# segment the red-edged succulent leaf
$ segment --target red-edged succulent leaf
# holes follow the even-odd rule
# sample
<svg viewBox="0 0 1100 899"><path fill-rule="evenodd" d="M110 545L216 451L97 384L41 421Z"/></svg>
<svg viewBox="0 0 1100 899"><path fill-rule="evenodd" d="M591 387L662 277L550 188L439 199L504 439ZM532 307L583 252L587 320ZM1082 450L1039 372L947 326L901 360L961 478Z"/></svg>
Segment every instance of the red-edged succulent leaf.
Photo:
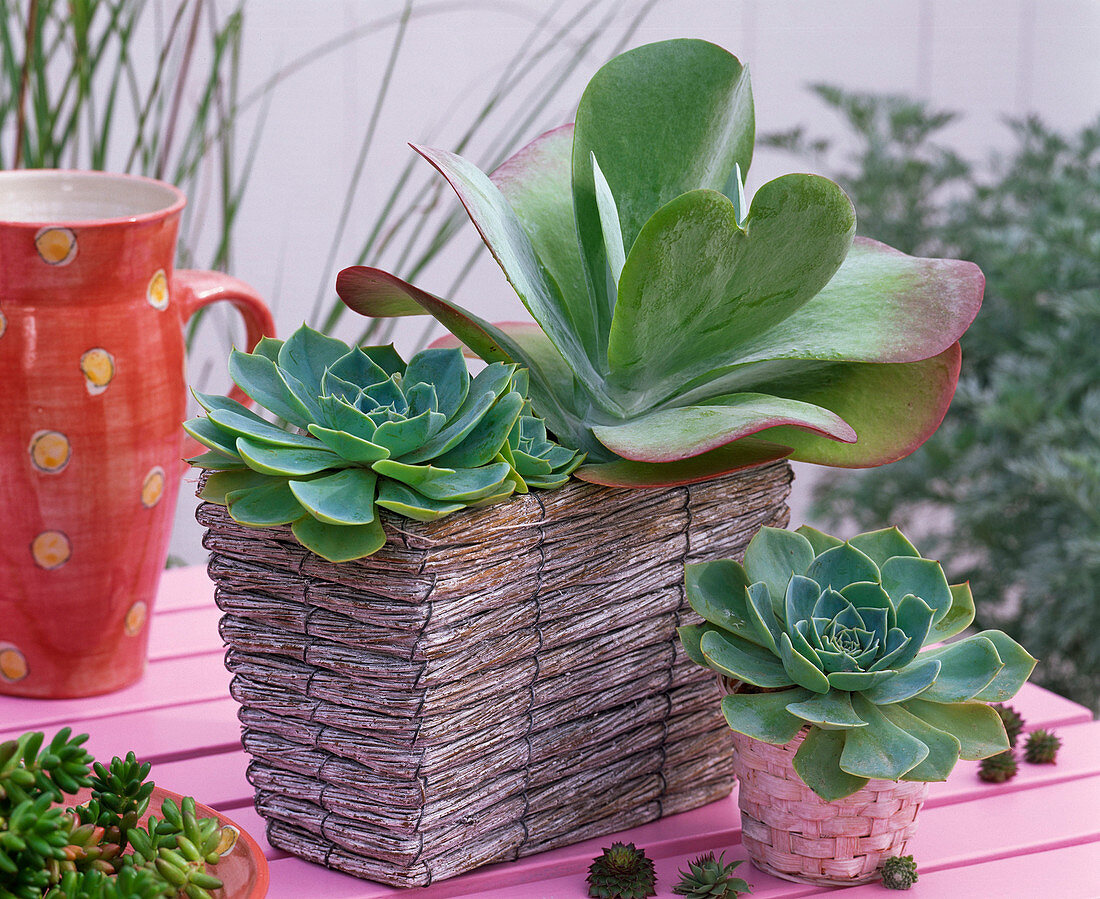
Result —
<svg viewBox="0 0 1100 899"><path fill-rule="evenodd" d="M913 257L874 240L857 237L838 271L819 293L781 322L759 332L755 338L739 348L741 362L789 358L889 363L918 361L936 356L958 341L978 313L984 290L984 277L977 266L968 261Z"/></svg>
<svg viewBox="0 0 1100 899"><path fill-rule="evenodd" d="M696 456L768 428L790 424L845 442L856 442L856 431L837 415L819 406L774 396L747 393L714 398L705 405L669 408L633 419L623 424L593 427L593 434L607 447L625 459L646 462L668 462Z"/></svg>
<svg viewBox="0 0 1100 899"><path fill-rule="evenodd" d="M781 427L761 432L760 437L793 447L791 459L832 466L858 468L882 465L907 456L928 439L942 421L955 391L962 357L958 343L936 356L919 362L887 364L841 363L825 367L811 377L807 376L795 393L799 399L831 409L855 429L859 439L853 444L840 443L800 429Z"/></svg>
<svg viewBox="0 0 1100 899"><path fill-rule="evenodd" d="M582 465L574 474L583 481L611 486L642 488L672 486L699 482L788 457L791 451L789 447L777 445L753 438L746 438L690 458L672 462L639 462L626 460Z"/></svg>

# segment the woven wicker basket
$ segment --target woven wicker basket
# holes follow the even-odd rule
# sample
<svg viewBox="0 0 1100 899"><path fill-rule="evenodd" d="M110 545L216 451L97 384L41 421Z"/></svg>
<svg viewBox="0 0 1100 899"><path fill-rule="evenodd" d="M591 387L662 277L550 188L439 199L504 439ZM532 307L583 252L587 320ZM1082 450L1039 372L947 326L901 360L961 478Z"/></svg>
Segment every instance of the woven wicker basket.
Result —
<svg viewBox="0 0 1100 899"><path fill-rule="evenodd" d="M387 545L373 556L355 563L331 564L301 549L286 528L259 530L239 526L217 505L199 506L227 651L259 813L267 819L269 842L308 859L369 879L402 886L424 885L493 861L507 860L630 827L721 798L732 789L731 735L721 715L712 674L690 662L676 639L675 626L694 619L682 588L685 561L738 556L761 525L784 526L791 473L787 463L775 463L704 484L657 490L612 489L576 482L428 524L386 517Z"/></svg>
<svg viewBox="0 0 1100 899"><path fill-rule="evenodd" d="M827 802L811 791L792 768L792 760L805 734L805 729L786 745L776 746L739 734L733 734L735 769L740 782L738 794L742 825L742 842L754 866L778 877L798 882L830 886L858 884L876 879L881 862L888 856L906 854L907 841L915 834L917 814L929 789L927 783L872 780L863 788L842 800Z"/></svg>

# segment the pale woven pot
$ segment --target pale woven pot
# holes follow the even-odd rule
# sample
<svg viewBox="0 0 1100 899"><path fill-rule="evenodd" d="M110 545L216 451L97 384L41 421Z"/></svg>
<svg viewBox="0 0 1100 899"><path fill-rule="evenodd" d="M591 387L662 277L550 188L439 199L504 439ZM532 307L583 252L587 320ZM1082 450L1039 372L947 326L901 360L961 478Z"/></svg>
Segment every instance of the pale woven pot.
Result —
<svg viewBox="0 0 1100 899"><path fill-rule="evenodd" d="M852 885L877 879L880 865L886 857L907 854L907 844L916 831L916 816L926 797L928 783L870 780L865 787L845 799L829 802L816 795L795 772L791 762L805 734L805 730L784 746L773 745L734 733L734 769L740 781L739 792L743 845L755 867L786 880L819 885Z"/></svg>

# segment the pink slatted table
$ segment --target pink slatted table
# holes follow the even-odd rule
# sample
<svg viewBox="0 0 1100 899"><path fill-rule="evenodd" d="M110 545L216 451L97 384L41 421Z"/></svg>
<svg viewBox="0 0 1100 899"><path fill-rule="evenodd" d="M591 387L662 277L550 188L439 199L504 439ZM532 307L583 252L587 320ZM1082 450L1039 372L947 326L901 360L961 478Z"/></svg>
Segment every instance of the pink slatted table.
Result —
<svg viewBox="0 0 1100 899"><path fill-rule="evenodd" d="M628 831L510 863L496 865L419 890L399 890L362 881L294 858L266 844L263 821L252 808L244 754L217 627L219 614L203 567L166 571L152 624L150 662L145 679L125 691L95 699L40 701L0 697L0 742L35 728L51 734L64 725L91 735L87 747L101 759L133 749L141 759L152 762L156 783L225 812L253 835L264 849L271 867L271 899L379 899L398 896L421 899L475 895L487 899L570 899L586 896L584 877L590 860L614 838L637 843L657 862L659 896L671 896L680 869L705 850L725 851L727 859L744 858L735 797ZM1014 702L1030 726L1056 728L1064 743L1056 766L1021 765L1019 775L1006 785L986 785L976 777L976 763L961 762L947 783L932 785L912 850L921 869L920 880L908 894L916 899L974 897L1056 897L1060 899L1100 898L1100 726L1087 709L1040 688L1027 685ZM754 885L753 897L800 897L834 891L780 881L745 865L737 871ZM879 885L844 890L844 897L885 896Z"/></svg>

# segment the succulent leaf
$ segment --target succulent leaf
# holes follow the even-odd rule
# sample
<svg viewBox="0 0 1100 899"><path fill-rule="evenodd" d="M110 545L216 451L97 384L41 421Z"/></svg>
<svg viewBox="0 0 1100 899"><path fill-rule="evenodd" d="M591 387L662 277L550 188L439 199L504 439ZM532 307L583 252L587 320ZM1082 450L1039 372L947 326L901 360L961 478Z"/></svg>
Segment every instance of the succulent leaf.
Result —
<svg viewBox="0 0 1100 899"><path fill-rule="evenodd" d="M471 379L459 348L429 348L405 363L392 346L352 347L304 327L284 342L269 341L260 353L232 353L230 368L244 390L270 412L289 423L282 427L223 397L196 394L207 415L186 422L184 428L212 451L191 461L212 471L202 491L203 499L228 505L230 515L243 524L261 527L289 524L301 545L333 562L349 561L377 551L386 541L376 506L420 521L430 521L467 507L501 501L517 491L562 485L585 457L550 440L544 425L533 416L525 395L530 379L512 363L495 362Z"/></svg>
<svg viewBox="0 0 1100 899"><path fill-rule="evenodd" d="M373 317L430 313L484 360L520 362L531 369L531 401L557 437L590 456L577 475L592 482L631 486L686 484L784 456L827 465L862 467L885 464L910 453L938 427L958 382L959 340L980 307L984 279L971 263L915 258L854 235L855 218L849 200L836 185L813 175L787 175L766 184L746 203L742 178L751 161L754 127L750 80L738 59L706 41L672 40L639 47L610 60L591 80L578 105L576 123L545 134L507 160L490 178L453 153L417 148L449 181L536 324L495 327L453 304L376 269L353 267L340 274L337 291L348 306ZM767 396L755 407L713 401L742 394ZM732 412L699 412L708 405L737 406Z"/></svg>
<svg viewBox="0 0 1100 899"><path fill-rule="evenodd" d="M1021 687L1036 662L1024 649L1000 631L989 631L925 649L938 608L944 634L969 623L974 605L967 584L948 588L939 564L920 557L913 545L896 529L883 529L843 541L805 526L794 534L764 527L748 544L743 565L728 558L688 565L685 574L686 598L705 623L678 629L688 657L742 684L722 704L730 728L766 742L786 743L803 727L807 731L794 766L807 784L825 798L836 799L871 779L944 780L959 758L980 759L1007 748L1007 738L998 711L981 700L1011 696ZM781 603L776 602L771 585L784 585Z"/></svg>

